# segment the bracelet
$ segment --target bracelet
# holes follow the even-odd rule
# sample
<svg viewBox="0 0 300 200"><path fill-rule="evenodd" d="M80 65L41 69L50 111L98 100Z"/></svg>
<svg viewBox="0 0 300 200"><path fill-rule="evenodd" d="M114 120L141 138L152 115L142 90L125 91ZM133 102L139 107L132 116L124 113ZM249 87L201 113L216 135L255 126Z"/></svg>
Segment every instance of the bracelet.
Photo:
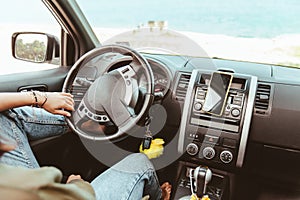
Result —
<svg viewBox="0 0 300 200"><path fill-rule="evenodd" d="M33 96L34 100L33 104L32 105L32 106L37 107L38 107L38 99L35 91L32 91Z"/></svg>
<svg viewBox="0 0 300 200"><path fill-rule="evenodd" d="M44 101L41 105L40 107L43 107L47 101L48 99L47 93L43 93L44 95L45 100Z"/></svg>
<svg viewBox="0 0 300 200"><path fill-rule="evenodd" d="M31 92L33 97L33 101L32 106L34 107L38 107L42 108L45 104L47 102L48 98L47 94L43 92L43 93L38 91L34 91L32 90ZM42 104L40 106L39 103L39 98L42 99L40 98L44 97L44 100Z"/></svg>

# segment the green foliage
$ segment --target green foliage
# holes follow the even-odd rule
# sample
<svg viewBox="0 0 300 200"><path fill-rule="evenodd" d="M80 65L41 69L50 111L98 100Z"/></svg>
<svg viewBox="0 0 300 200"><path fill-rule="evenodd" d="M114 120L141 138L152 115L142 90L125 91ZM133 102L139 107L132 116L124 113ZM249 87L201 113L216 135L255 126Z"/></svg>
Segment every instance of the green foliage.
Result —
<svg viewBox="0 0 300 200"><path fill-rule="evenodd" d="M23 59L32 61L37 62L42 62L45 60L46 46L44 42L41 42L37 40L31 43L24 43L22 39L17 39L16 44L16 57Z"/></svg>

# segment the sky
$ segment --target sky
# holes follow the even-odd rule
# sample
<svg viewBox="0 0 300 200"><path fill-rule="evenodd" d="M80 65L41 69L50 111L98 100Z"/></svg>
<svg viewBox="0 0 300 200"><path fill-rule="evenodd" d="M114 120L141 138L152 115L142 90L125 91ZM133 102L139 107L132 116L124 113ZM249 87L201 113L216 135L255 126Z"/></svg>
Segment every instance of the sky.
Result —
<svg viewBox="0 0 300 200"><path fill-rule="evenodd" d="M53 19L50 12L49 11L43 4L44 3L40 0L8 0L10 1L5 1L5 4L2 4L0 8L0 23L4 24L11 23L9 24L16 23L28 23L32 22L37 23L42 23L46 21L46 20ZM30 12L26 11L27 8L30 8Z"/></svg>

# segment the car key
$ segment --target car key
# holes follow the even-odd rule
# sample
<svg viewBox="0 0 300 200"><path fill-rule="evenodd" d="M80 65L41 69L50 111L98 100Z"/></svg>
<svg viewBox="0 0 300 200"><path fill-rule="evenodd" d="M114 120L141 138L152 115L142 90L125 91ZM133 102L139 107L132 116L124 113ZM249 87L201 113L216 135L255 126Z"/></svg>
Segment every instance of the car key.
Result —
<svg viewBox="0 0 300 200"><path fill-rule="evenodd" d="M152 139L152 134L150 130L151 117L147 119L145 123L146 130L144 140L143 138L142 145L142 150L147 149L149 149L151 145L152 140L153 138Z"/></svg>
<svg viewBox="0 0 300 200"><path fill-rule="evenodd" d="M152 136L148 135L149 136L145 136L144 140L143 138L142 146L142 150L149 149L151 145L152 140Z"/></svg>

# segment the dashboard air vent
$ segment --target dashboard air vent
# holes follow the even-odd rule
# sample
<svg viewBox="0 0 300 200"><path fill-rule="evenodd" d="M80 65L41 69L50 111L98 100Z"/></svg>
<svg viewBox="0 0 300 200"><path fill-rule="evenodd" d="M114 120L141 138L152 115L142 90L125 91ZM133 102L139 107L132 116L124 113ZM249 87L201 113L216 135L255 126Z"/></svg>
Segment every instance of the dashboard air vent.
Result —
<svg viewBox="0 0 300 200"><path fill-rule="evenodd" d="M176 95L176 100L183 101L185 98L187 91L189 83L190 77L191 79L191 74L187 74L181 73L183 74L180 74L179 80L176 88L176 92L175 97Z"/></svg>
<svg viewBox="0 0 300 200"><path fill-rule="evenodd" d="M263 84L259 83L257 89L255 101L255 112L258 114L267 114L267 112L270 108L271 90L271 85L267 84Z"/></svg>

